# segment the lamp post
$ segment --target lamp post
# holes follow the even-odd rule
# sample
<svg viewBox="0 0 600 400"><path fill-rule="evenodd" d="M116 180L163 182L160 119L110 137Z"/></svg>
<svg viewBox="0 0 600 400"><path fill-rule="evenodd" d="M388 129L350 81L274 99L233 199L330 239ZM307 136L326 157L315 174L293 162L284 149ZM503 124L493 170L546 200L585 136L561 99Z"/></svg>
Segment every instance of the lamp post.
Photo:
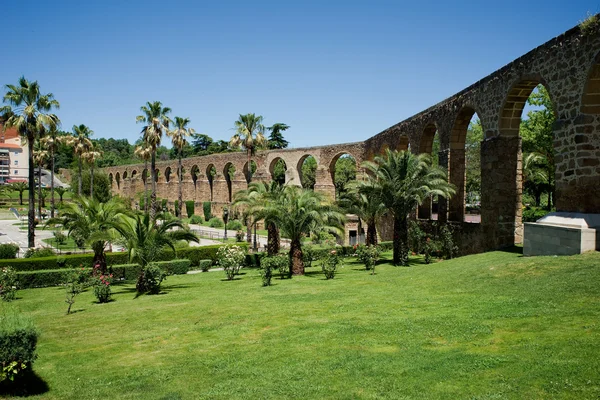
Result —
<svg viewBox="0 0 600 400"><path fill-rule="evenodd" d="M227 230L228 214L228 209L225 207L223 210L223 220L225 224L225 229L224 236L225 242L227 239Z"/></svg>

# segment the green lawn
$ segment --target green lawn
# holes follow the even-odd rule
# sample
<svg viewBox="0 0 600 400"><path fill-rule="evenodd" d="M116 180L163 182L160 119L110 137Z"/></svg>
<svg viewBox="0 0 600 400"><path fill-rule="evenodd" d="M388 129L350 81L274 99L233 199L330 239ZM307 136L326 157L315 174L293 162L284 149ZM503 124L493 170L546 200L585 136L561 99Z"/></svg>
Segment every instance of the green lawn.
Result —
<svg viewBox="0 0 600 400"><path fill-rule="evenodd" d="M63 244L59 244L57 243L55 238L51 237L53 238L50 238L42 239L42 241L50 246L63 251L80 251L81 249L76 246L75 242L71 237L67 237L65 243ZM85 246L84 248L85 250L89 250L92 248L88 246Z"/></svg>
<svg viewBox="0 0 600 400"><path fill-rule="evenodd" d="M33 317L42 332L38 346L40 356L33 368L50 390L34 398L47 399L377 399L381 398L400 399L597 399L600 394L600 253L569 257L524 258L515 252L494 252L426 265L417 260L411 268L378 265L376 275L372 276L355 263L348 263L333 280L327 281L315 267L305 276L282 281L276 278L272 287L262 288L258 270L245 270L239 280L223 282L223 271L168 277L162 295L134 298L133 284L116 286L114 302L96 305L90 290L80 296L74 306L76 314L65 316L64 288L22 290L14 305Z"/></svg>

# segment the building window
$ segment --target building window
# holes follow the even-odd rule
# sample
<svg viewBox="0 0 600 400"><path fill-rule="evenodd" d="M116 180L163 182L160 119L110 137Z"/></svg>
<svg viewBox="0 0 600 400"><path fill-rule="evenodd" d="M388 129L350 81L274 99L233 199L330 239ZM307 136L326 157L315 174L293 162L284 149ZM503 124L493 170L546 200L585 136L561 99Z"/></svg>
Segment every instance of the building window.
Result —
<svg viewBox="0 0 600 400"><path fill-rule="evenodd" d="M14 170L14 174L17 175L18 175L18 170Z"/></svg>
<svg viewBox="0 0 600 400"><path fill-rule="evenodd" d="M14 165L18 165L18 160L14 160Z"/></svg>
<svg viewBox="0 0 600 400"><path fill-rule="evenodd" d="M14 155L17 156L19 154L18 151L14 151Z"/></svg>

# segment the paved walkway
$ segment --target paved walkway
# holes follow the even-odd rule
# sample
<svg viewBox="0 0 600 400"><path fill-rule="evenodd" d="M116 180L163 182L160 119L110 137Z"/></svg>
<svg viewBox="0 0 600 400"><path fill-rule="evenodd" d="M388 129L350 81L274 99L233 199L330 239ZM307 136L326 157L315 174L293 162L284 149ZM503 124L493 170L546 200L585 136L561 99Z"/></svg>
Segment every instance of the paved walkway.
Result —
<svg viewBox="0 0 600 400"><path fill-rule="evenodd" d="M19 220L15 217L12 219L0 220L0 244L11 243L17 244L20 248L20 254L21 254L28 249L27 229L21 229L17 224ZM41 240L47 238L52 238L53 234L51 230L36 229L35 234L35 246L40 247L49 246L45 243ZM22 226L27 227L26 223Z"/></svg>

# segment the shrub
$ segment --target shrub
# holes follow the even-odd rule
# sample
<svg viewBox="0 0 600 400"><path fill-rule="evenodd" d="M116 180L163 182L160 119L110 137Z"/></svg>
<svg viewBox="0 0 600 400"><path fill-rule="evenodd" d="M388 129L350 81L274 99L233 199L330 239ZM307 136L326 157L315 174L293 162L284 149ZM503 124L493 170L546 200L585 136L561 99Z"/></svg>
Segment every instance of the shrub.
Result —
<svg viewBox="0 0 600 400"><path fill-rule="evenodd" d="M157 266L164 270L168 275L179 275L186 274L189 270L191 265L191 261L187 259L174 259L176 260L164 261L158 261L151 263Z"/></svg>
<svg viewBox="0 0 600 400"><path fill-rule="evenodd" d="M209 222L209 226L215 228L220 228L224 227L224 222L220 219L217 217L213 217L207 222Z"/></svg>
<svg viewBox="0 0 600 400"><path fill-rule="evenodd" d="M62 268L75 268L81 266L91 266L93 258L93 254L75 254L73 255L66 255L35 258L19 259L0 260L0 268L10 266L14 268L17 272L21 271L52 270ZM123 264L128 262L128 255L124 252L106 253L106 260L109 265L118 264Z"/></svg>
<svg viewBox="0 0 600 400"><path fill-rule="evenodd" d="M262 266L260 270L260 272L262 280L262 286L269 286L271 285L272 273L272 266L269 264L265 264L267 265Z"/></svg>
<svg viewBox="0 0 600 400"><path fill-rule="evenodd" d="M205 260L200 260L199 265L200 268L202 272L208 272L210 268L211 268L213 264L212 260L208 259L203 259Z"/></svg>
<svg viewBox="0 0 600 400"><path fill-rule="evenodd" d="M195 205L194 201L190 200L186 201L185 202L186 210L188 218L191 218L195 213Z"/></svg>
<svg viewBox="0 0 600 400"><path fill-rule="evenodd" d="M311 267L312 263L315 259L315 251L313 247L308 245L302 247L303 256L303 260L305 267Z"/></svg>
<svg viewBox="0 0 600 400"><path fill-rule="evenodd" d="M15 309L6 307L0 316L0 382L7 380L13 381L23 370L29 369L37 357L36 348L38 337L38 332L31 319L17 312Z"/></svg>
<svg viewBox="0 0 600 400"><path fill-rule="evenodd" d="M109 274L113 275L113 278L119 280L125 280L129 281L137 279L141 273L141 266L138 264L121 264L119 265L109 266L108 269Z"/></svg>
<svg viewBox="0 0 600 400"><path fill-rule="evenodd" d="M25 252L24 257L25 258L37 258L44 257L55 256L56 254L52 249L47 247L42 247L44 248L30 248Z"/></svg>
<svg viewBox="0 0 600 400"><path fill-rule="evenodd" d="M202 224L203 220L201 216L199 215L192 215L190 218L189 223L192 224Z"/></svg>
<svg viewBox="0 0 600 400"><path fill-rule="evenodd" d="M145 293L150 294L157 294L160 292L160 288L162 281L166 279L167 274L157 265L154 263L148 265L144 268L141 276L136 285L137 292L141 294Z"/></svg>
<svg viewBox="0 0 600 400"><path fill-rule="evenodd" d="M523 210L522 214L522 218L523 222L535 222L537 221L549 213L550 211L547 210L539 207L527 207Z"/></svg>
<svg viewBox="0 0 600 400"><path fill-rule="evenodd" d="M264 254L264 253L254 253L250 254L246 254L245 259L245 264L247 267L251 267L260 268L261 264L261 259L263 258ZM246 248L244 247L244 248L246 252Z"/></svg>
<svg viewBox="0 0 600 400"><path fill-rule="evenodd" d="M68 275L68 279L66 287L66 297L65 301L68 305L68 308L66 314L69 315L71 311L72 306L75 302L75 298L84 290L86 281L89 277L88 270L84 268L80 270L75 270L71 271Z"/></svg>
<svg viewBox="0 0 600 400"><path fill-rule="evenodd" d="M439 237L440 245L440 249L444 258L447 259L452 259L458 252L458 247L454 243L452 232L450 226L446 224L441 227L440 233L440 239Z"/></svg>
<svg viewBox="0 0 600 400"><path fill-rule="evenodd" d="M424 245L424 260L426 264L430 264L432 260L432 255L437 253L439 250L439 243L435 240L430 239L432 238L427 238Z"/></svg>
<svg viewBox="0 0 600 400"><path fill-rule="evenodd" d="M236 236L236 242L243 242L244 240L245 234L242 230L238 230L236 233L235 238Z"/></svg>
<svg viewBox="0 0 600 400"><path fill-rule="evenodd" d="M266 269L267 268L272 271L274 270L278 270L280 274L281 279L285 279L285 276L289 276L290 269L289 268L289 257L282 254L272 256L268 257L263 257L260 262L261 268Z"/></svg>
<svg viewBox="0 0 600 400"><path fill-rule="evenodd" d="M113 274L107 275L101 275L95 278L94 278L93 282L94 294L99 303L106 303L110 301L112 296L111 285L113 278Z"/></svg>
<svg viewBox="0 0 600 400"><path fill-rule="evenodd" d="M60 245L64 245L66 243L67 239L67 237L62 231L58 230L53 232L54 240L55 238L56 243Z"/></svg>
<svg viewBox="0 0 600 400"><path fill-rule="evenodd" d="M17 286L17 276L13 268L9 267L5 267L0 270L0 298L4 301L10 301L14 300L16 296Z"/></svg>
<svg viewBox="0 0 600 400"><path fill-rule="evenodd" d="M408 235L409 245L410 249L417 254L421 253L426 235L419 225L418 221L411 220L409 223Z"/></svg>
<svg viewBox="0 0 600 400"><path fill-rule="evenodd" d="M357 256L360 262L362 262L365 266L366 270L372 270L372 274L375 274L375 266L380 257L381 252L378 246L374 245L370 245L368 246L357 246Z"/></svg>
<svg viewBox="0 0 600 400"><path fill-rule="evenodd" d="M228 280L233 280L234 276L239 273L239 271L245 259L245 251L240 247L236 245L231 246L223 246L219 249L217 253L218 263L224 270L226 274Z"/></svg>
<svg viewBox="0 0 600 400"><path fill-rule="evenodd" d="M14 259L16 258L19 251L19 246L15 244L0 244L0 259Z"/></svg>
<svg viewBox="0 0 600 400"><path fill-rule="evenodd" d="M179 214L179 209L178 204L179 206L179 202L180 201L176 200L174 202L174 208L175 216L181 218L181 216Z"/></svg>
<svg viewBox="0 0 600 400"><path fill-rule="evenodd" d="M331 250L326 257L322 259L322 269L325 275L326 279L333 279L336 273L337 267L341 265L342 261L338 254L336 250Z"/></svg>
<svg viewBox="0 0 600 400"><path fill-rule="evenodd" d="M228 222L226 226L228 230L235 230L237 231L242 229L243 228L243 224L238 220L234 220L236 219L229 221Z"/></svg>
<svg viewBox="0 0 600 400"><path fill-rule="evenodd" d="M209 221L212 217L211 208L211 202L203 202L203 212L205 221Z"/></svg>

